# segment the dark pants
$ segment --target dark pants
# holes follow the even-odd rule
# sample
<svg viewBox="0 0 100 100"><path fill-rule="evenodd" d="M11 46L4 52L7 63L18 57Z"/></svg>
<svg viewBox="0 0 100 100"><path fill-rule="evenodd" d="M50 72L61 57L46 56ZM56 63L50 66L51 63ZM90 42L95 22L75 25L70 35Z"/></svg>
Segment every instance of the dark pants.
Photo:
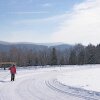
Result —
<svg viewBox="0 0 100 100"><path fill-rule="evenodd" d="M12 73L11 76L11 81L14 81L15 79L15 74Z"/></svg>

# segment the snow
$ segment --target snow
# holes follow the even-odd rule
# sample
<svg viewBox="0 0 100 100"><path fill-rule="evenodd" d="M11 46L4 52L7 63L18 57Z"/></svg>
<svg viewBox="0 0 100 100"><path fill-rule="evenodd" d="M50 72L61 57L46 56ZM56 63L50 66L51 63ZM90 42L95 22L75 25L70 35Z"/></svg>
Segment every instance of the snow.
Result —
<svg viewBox="0 0 100 100"><path fill-rule="evenodd" d="M58 66L54 66L51 68L42 68L34 69L33 67L21 68L17 68L17 72L15 81L13 82L10 81L10 74L9 70L6 70L0 69L0 100L66 100L67 97L67 100L100 100L100 82L99 78L100 74L100 65L92 65L76 66L78 65L72 66L68 65L67 67L66 65L62 67Z"/></svg>
<svg viewBox="0 0 100 100"><path fill-rule="evenodd" d="M100 67L99 69L97 64L97 67L95 64L93 69L92 67L91 69L91 67L87 69L87 68L83 70L83 69L75 71L69 72L65 72L61 74L57 77L58 81L59 81L64 84L70 86L74 87L81 88L88 90L96 91L100 92L100 79L99 81L100 73Z"/></svg>

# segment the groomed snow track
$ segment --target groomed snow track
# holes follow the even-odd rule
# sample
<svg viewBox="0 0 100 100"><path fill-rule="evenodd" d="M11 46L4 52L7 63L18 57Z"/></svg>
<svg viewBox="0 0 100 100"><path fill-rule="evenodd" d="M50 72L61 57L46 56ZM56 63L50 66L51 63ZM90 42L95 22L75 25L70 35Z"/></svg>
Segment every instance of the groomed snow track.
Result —
<svg viewBox="0 0 100 100"><path fill-rule="evenodd" d="M27 71L23 73L20 70L16 76L16 80L13 82L10 81L10 73L8 76L6 72L6 78L3 80L0 79L0 100L100 100L100 99L91 97L90 96L78 94L79 90L77 93L76 90L71 88L71 87L66 86L60 83L55 79L54 79L56 75L60 74L59 73L55 71L54 72L53 70L51 75L51 71L46 72L32 71L28 71L27 73Z"/></svg>
<svg viewBox="0 0 100 100"><path fill-rule="evenodd" d="M59 82L55 79L50 81L45 81L46 85L50 88L56 91L67 94L81 98L83 98L87 100L100 100L100 93L94 91L90 91L78 88L68 86L63 84Z"/></svg>

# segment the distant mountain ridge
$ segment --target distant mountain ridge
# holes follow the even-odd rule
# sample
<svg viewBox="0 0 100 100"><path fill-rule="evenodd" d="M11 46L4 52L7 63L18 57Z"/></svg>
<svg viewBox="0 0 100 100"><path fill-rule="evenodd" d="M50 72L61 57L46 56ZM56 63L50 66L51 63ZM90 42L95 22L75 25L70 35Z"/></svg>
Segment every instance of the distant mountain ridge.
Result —
<svg viewBox="0 0 100 100"><path fill-rule="evenodd" d="M73 46L68 44L62 43L38 43L24 42L17 42L13 43L9 42L0 41L0 50L2 51L6 51L11 50L9 49L13 47L25 49L39 50L44 50L50 48L55 48L59 50L63 50L68 49L72 47Z"/></svg>

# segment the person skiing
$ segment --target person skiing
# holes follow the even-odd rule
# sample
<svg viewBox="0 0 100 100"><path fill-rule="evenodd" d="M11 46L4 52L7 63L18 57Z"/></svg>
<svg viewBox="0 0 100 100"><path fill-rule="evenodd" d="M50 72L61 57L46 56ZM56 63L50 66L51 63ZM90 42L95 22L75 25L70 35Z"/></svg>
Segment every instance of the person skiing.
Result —
<svg viewBox="0 0 100 100"><path fill-rule="evenodd" d="M14 65L9 68L11 75L11 81L14 81L15 79L16 70L16 66Z"/></svg>

